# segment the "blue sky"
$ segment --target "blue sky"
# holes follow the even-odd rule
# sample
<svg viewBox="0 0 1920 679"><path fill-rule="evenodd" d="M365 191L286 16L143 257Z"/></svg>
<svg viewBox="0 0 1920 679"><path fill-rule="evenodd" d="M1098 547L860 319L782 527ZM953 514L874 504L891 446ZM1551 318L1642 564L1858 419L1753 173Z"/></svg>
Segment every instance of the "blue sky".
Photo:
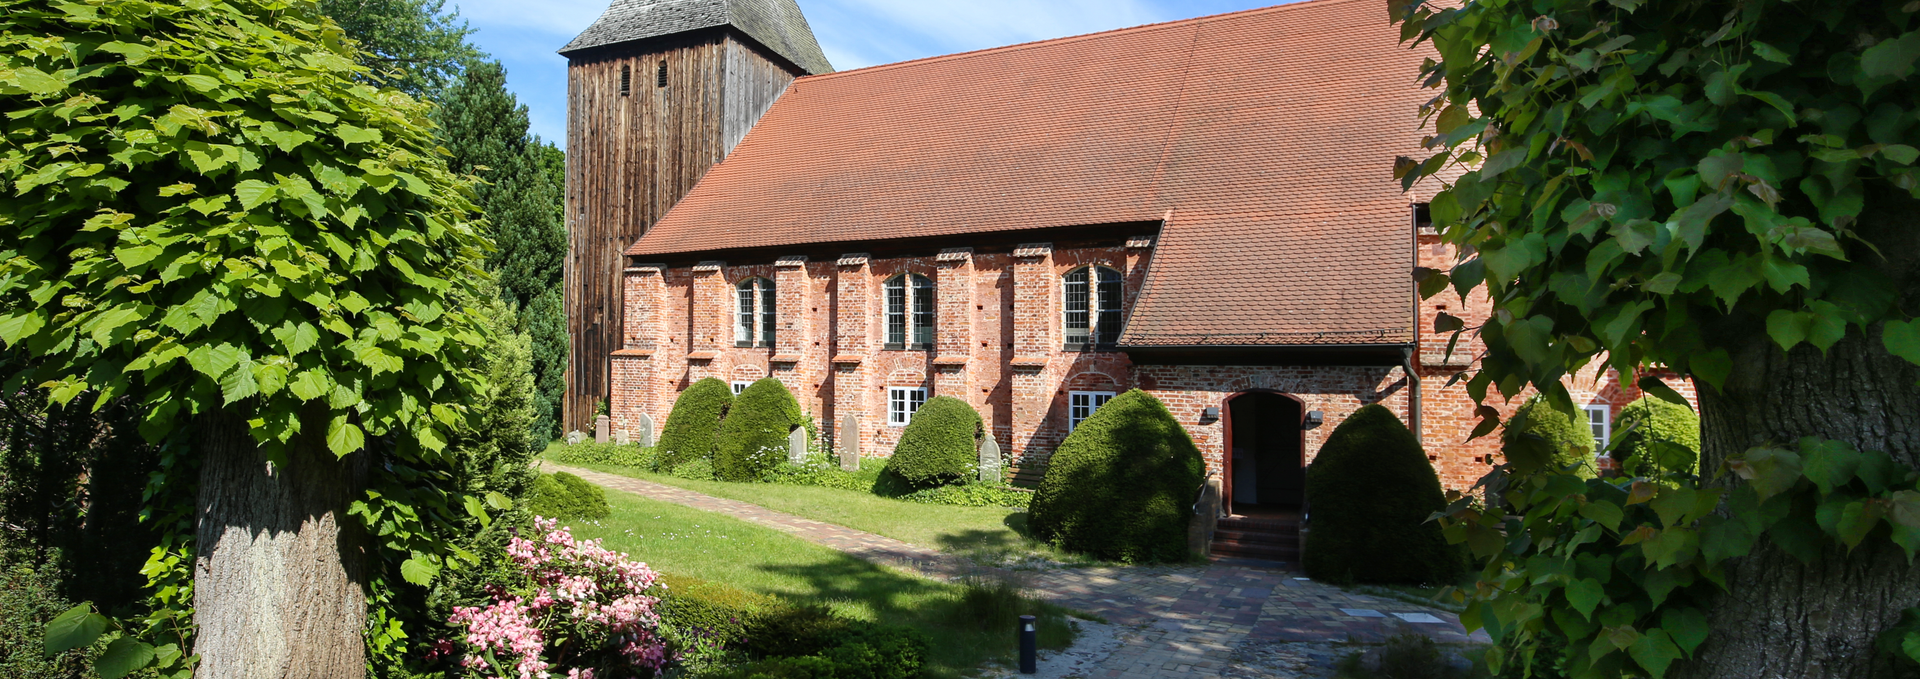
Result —
<svg viewBox="0 0 1920 679"><path fill-rule="evenodd" d="M826 54L837 69L844 70L925 57L1281 4L1288 0L798 0ZM530 109L534 134L565 144L566 60L553 52L597 19L611 0L447 0L476 30L472 40L508 67L508 86Z"/></svg>

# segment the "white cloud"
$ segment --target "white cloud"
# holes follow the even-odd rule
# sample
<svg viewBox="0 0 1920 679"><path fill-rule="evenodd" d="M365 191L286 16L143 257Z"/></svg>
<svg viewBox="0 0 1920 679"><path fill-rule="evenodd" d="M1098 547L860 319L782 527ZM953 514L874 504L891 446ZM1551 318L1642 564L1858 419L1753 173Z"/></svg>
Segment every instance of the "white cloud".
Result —
<svg viewBox="0 0 1920 679"><path fill-rule="evenodd" d="M461 16L469 20L475 27L484 29L487 25L510 26L547 33L563 34L568 40L591 24L610 5L610 0L450 0L449 5L459 8ZM554 45L548 50L557 49L562 45Z"/></svg>

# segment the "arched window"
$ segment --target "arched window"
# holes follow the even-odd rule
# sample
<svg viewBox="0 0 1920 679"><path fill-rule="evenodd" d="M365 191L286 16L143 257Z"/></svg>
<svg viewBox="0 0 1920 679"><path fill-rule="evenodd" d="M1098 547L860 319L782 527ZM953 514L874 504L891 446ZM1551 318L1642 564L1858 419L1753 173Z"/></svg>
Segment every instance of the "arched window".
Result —
<svg viewBox="0 0 1920 679"><path fill-rule="evenodd" d="M774 281L761 277L752 277L741 281L737 286L737 312L736 347L772 347L775 341L776 299Z"/></svg>
<svg viewBox="0 0 1920 679"><path fill-rule="evenodd" d="M934 343L934 284L927 277L915 274L904 274L889 279L885 284L888 349L929 349Z"/></svg>
<svg viewBox="0 0 1920 679"><path fill-rule="evenodd" d="M1076 269L1064 277L1064 317L1065 341L1070 349L1114 346L1117 342L1122 324L1122 306L1124 291L1121 274L1114 269L1098 266Z"/></svg>

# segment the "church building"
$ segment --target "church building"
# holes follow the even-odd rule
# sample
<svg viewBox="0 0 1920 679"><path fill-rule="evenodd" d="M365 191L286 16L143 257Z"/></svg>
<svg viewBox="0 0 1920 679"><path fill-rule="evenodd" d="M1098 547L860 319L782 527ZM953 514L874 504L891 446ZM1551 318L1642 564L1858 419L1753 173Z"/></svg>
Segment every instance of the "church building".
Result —
<svg viewBox="0 0 1920 679"><path fill-rule="evenodd" d="M919 404L937 395L961 398L979 410L1019 481L1035 481L1055 447L1109 397L1139 387L1162 400L1196 440L1232 508L1300 504L1305 465L1337 424L1364 404L1384 403L1417 432L1447 487L1465 488L1486 471L1498 444L1465 439L1479 419L1463 385L1445 386L1480 350L1468 340L1447 356L1448 335L1431 333L1436 313L1484 318L1488 304L1447 295L1422 302L1411 277L1415 266L1451 268L1455 256L1421 220L1430 186L1404 191L1392 173L1396 156L1423 156L1420 107L1436 94L1417 79L1427 49L1406 47L1379 0L1319 0L833 73L794 0L619 0L563 52L571 59L568 206L573 235L566 290L575 340L568 427L584 429L603 399L615 430L634 430L642 414L663 423L680 391L707 376L742 385L771 375L786 384L838 448L885 457ZM1614 413L1638 394L1631 379L1589 375L1575 385L1601 440Z"/></svg>

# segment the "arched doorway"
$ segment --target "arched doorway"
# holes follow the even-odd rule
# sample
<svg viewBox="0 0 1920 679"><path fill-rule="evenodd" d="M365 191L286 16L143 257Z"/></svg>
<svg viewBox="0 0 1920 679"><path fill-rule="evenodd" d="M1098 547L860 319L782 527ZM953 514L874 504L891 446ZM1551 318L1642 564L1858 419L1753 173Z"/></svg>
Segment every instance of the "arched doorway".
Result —
<svg viewBox="0 0 1920 679"><path fill-rule="evenodd" d="M1304 403L1293 396L1269 391L1252 391L1236 394L1227 400L1225 426L1226 459L1224 484L1226 505L1230 514L1242 516L1297 516L1304 502Z"/></svg>

